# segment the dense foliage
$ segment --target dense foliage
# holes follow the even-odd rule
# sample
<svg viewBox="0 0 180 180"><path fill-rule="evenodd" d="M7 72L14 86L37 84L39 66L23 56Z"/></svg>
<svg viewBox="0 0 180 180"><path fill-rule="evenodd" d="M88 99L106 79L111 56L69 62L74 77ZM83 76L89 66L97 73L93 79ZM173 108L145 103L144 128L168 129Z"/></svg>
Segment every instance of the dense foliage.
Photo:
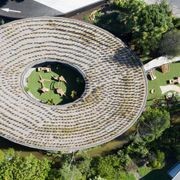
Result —
<svg viewBox="0 0 180 180"><path fill-rule="evenodd" d="M164 130L170 127L170 116L168 112L166 110L154 109L149 108L146 112L144 112L139 120L140 121L138 130L140 137L144 140L142 141L150 142L154 141L154 140L159 138L162 134Z"/></svg>
<svg viewBox="0 0 180 180"><path fill-rule="evenodd" d="M75 159L72 155L64 155L56 153L50 156L50 160L44 159L40 160L33 156L32 155L24 157L16 153L11 149L4 151L0 150L0 180L72 180L99 180L134 180L137 178L131 173L140 171L140 168L147 168L149 171L156 168L162 168L165 164L167 156L166 151L170 152L170 156L175 156L176 160L180 160L180 146L179 142L180 136L180 126L170 127L170 115L166 110L155 108L149 108L143 113L138 122L136 131L125 146L116 152L113 152L109 155L103 155L100 157L90 157L87 155L82 154ZM172 19L177 29L179 28L179 20L173 20L170 12L168 6L164 3L152 5L146 5L143 0L115 0L107 9L100 11L96 14L95 23L120 37L128 43L137 51L144 54L148 54L159 48L160 54L176 55L178 54L180 45L179 44L179 30L168 31L173 27ZM163 36L160 46L159 46L159 42L162 36ZM0 24L5 22L3 21L0 20Z"/></svg>
<svg viewBox="0 0 180 180"><path fill-rule="evenodd" d="M99 26L108 30L121 38L131 45L132 48L136 50L136 51L145 55L148 55L156 50L157 50L158 46L163 34L164 33L173 27L173 18L170 11L168 5L164 1L159 4L155 4L147 5L144 1L140 0L115 0L108 9L105 9L97 13L94 23Z"/></svg>
<svg viewBox="0 0 180 180"><path fill-rule="evenodd" d="M175 56L179 56L180 54L180 30L176 29L171 31L170 31L164 34L159 47L159 51L161 55Z"/></svg>
<svg viewBox="0 0 180 180"><path fill-rule="evenodd" d="M177 160L179 156L178 140L179 135L178 132L178 128L176 131L168 130L170 123L169 113L166 110L156 109L147 109L142 115L139 120L135 134L130 139L129 143L119 150L108 155L95 157L89 157L89 155L84 152L80 152L77 156L74 154L64 155L60 153L56 153L54 154L48 153L51 160L44 159L40 160L33 156L32 155L24 157L14 152L12 149L5 151L0 150L0 179L5 180L42 180L72 180L72 176L74 180L122 180L136 180L135 176L132 172L139 172L139 168L145 167L149 172L151 169L162 168L165 164L165 160L166 154L161 149L165 147L168 147L174 151L177 151Z"/></svg>
<svg viewBox="0 0 180 180"><path fill-rule="evenodd" d="M0 179L3 180L44 180L48 175L48 171L50 170L50 166L49 162L45 159L43 160L39 160L33 156L32 155L25 157L21 157L17 155L15 155L13 150L11 149L4 153L4 152L0 150Z"/></svg>

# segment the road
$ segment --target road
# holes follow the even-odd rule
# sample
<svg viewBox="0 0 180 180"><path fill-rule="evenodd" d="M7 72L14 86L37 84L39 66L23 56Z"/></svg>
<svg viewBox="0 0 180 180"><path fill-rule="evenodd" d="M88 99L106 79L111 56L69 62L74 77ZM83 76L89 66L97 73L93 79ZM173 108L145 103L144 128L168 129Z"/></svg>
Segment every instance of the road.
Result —
<svg viewBox="0 0 180 180"><path fill-rule="evenodd" d="M8 17L11 18L15 19L31 17L46 16L70 16L96 6L103 3L105 1L103 0L53 0L21 0L17 1L7 0L0 0L0 16Z"/></svg>

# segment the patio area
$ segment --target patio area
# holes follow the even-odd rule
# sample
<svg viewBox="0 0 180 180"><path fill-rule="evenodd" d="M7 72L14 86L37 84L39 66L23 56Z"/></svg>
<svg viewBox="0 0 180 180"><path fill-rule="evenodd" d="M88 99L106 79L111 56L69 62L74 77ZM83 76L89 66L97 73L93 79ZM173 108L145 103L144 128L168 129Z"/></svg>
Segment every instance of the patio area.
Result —
<svg viewBox="0 0 180 180"><path fill-rule="evenodd" d="M180 85L176 84L177 85L169 85L168 82L169 80L174 78L175 77L179 77L180 75L180 62L176 62L178 63L173 63L169 64L170 71L166 73L162 73L160 69L158 68L156 69L154 75L155 73L156 79L154 80L148 80L148 92L147 105L151 105L153 101L153 100L158 99L164 96L167 92L172 91L176 92L177 96L179 91L180 86ZM154 93L150 93L152 92L152 89L154 89ZM174 91L174 89L178 90L178 91ZM170 88L171 87L173 88Z"/></svg>

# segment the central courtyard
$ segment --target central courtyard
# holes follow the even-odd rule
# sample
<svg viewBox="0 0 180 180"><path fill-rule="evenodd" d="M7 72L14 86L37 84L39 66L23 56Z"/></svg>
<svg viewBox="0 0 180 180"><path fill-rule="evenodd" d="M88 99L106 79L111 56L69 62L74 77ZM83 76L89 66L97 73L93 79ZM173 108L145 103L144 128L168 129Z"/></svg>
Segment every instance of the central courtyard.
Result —
<svg viewBox="0 0 180 180"><path fill-rule="evenodd" d="M60 105L65 104L71 102L75 100L81 96L85 88L85 82L82 75L74 68L68 65L57 62L44 62L44 63L33 66L35 67L30 68L30 75L25 80L27 83L25 87L25 91L33 97L43 103L51 105Z"/></svg>

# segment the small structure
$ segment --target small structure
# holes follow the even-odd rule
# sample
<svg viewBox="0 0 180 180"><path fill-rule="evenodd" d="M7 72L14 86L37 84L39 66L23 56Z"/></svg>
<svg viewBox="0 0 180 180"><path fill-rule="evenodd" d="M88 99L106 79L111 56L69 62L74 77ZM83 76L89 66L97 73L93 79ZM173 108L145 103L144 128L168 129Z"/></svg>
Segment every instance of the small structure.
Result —
<svg viewBox="0 0 180 180"><path fill-rule="evenodd" d="M37 69L38 73L40 71L48 72L51 72L51 68L47 67L38 67Z"/></svg>
<svg viewBox="0 0 180 180"><path fill-rule="evenodd" d="M179 180L180 178L180 162L176 164L168 171L168 175L170 176L171 179L172 177L172 180Z"/></svg>
<svg viewBox="0 0 180 180"><path fill-rule="evenodd" d="M151 89L150 92L152 94L154 94L155 90L156 89Z"/></svg>
<svg viewBox="0 0 180 180"><path fill-rule="evenodd" d="M176 77L174 78L175 82L175 83L180 84L180 77Z"/></svg>
<svg viewBox="0 0 180 180"><path fill-rule="evenodd" d="M47 79L43 79L41 75L39 75L40 79L38 82L42 84L43 87L43 83L46 81L51 81Z"/></svg>
<svg viewBox="0 0 180 180"><path fill-rule="evenodd" d="M174 80L173 79L169 79L171 80L168 80L168 84L174 84Z"/></svg>
<svg viewBox="0 0 180 180"><path fill-rule="evenodd" d="M49 91L49 89L45 87L43 87L39 89L42 93L45 93Z"/></svg>
<svg viewBox="0 0 180 180"><path fill-rule="evenodd" d="M180 84L180 77L174 77L174 79L172 79L168 80L168 83L171 84Z"/></svg>
<svg viewBox="0 0 180 180"><path fill-rule="evenodd" d="M155 80L156 78L155 74L154 73L154 69L151 70L151 72L150 70L148 74L151 80Z"/></svg>
<svg viewBox="0 0 180 180"><path fill-rule="evenodd" d="M67 83L67 82L63 76L52 76L53 79L60 82L64 82Z"/></svg>
<svg viewBox="0 0 180 180"><path fill-rule="evenodd" d="M162 73L166 73L169 72L169 64L168 63L166 64L162 64L164 65L160 66Z"/></svg>
<svg viewBox="0 0 180 180"><path fill-rule="evenodd" d="M67 83L64 77L62 76L60 76L59 78L59 82L60 81Z"/></svg>
<svg viewBox="0 0 180 180"><path fill-rule="evenodd" d="M60 88L56 88L56 93L60 95L61 96L65 96L66 95L64 91Z"/></svg>

